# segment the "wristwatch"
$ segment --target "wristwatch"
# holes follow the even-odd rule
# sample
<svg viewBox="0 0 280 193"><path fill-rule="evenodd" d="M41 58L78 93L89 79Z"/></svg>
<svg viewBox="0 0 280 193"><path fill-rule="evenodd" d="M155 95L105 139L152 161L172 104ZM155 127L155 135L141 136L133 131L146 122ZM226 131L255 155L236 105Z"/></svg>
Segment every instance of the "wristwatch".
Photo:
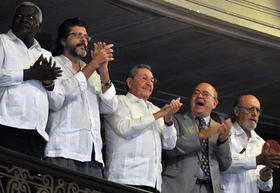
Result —
<svg viewBox="0 0 280 193"><path fill-rule="evenodd" d="M173 123L173 121L168 122L164 121L165 125L167 126L171 126Z"/></svg>
<svg viewBox="0 0 280 193"><path fill-rule="evenodd" d="M112 84L111 80L107 81L109 82L103 83L101 81L101 85L106 87L110 87Z"/></svg>

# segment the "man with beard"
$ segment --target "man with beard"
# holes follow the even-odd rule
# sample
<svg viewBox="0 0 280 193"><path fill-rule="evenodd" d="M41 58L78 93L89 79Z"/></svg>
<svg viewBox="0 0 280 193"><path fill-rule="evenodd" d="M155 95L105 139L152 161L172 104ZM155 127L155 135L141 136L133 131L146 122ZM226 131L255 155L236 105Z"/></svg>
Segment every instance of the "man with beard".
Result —
<svg viewBox="0 0 280 193"><path fill-rule="evenodd" d="M39 7L33 3L29 2L24 2L19 5L16 8L12 23L12 29L5 34L0 34L0 145L41 159L43 155L45 140L48 140L48 135L45 131L48 117L48 111L49 107L46 89L53 90L47 85L42 85L42 80L53 80L60 76L61 70L52 64L51 53L41 47L34 37L40 30L42 23L42 13Z"/></svg>
<svg viewBox="0 0 280 193"><path fill-rule="evenodd" d="M174 118L175 126L177 130L177 140L176 147L172 150L167 150L163 173L163 185L162 187L163 193L223 193L220 177L220 172L225 170L231 165L231 157L228 138L231 129L227 119L225 124L221 125L215 122L210 116L213 109L215 109L218 104L218 98L216 89L210 83L200 83L195 88L190 99L190 104L191 112L183 114L175 114Z"/></svg>
<svg viewBox="0 0 280 193"><path fill-rule="evenodd" d="M262 147L265 142L260 136L258 136L254 130L256 127L262 110L261 109L259 100L254 95L244 95L239 97L234 106L234 113L236 120L233 124L231 129L232 133L230 139L230 143L232 158L232 164L226 171L222 173L222 177L225 188L225 193L256 193L260 190L266 191L270 191L273 185L272 176L272 168L279 168L280 160L280 154L276 153L270 153L268 150L262 153Z"/></svg>
<svg viewBox="0 0 280 193"><path fill-rule="evenodd" d="M94 51L91 51L91 60L87 65L80 59L87 55L88 42L92 39L88 35L85 23L77 18L66 19L59 27L54 53L56 62L63 70L62 77L56 81L53 92L49 92L50 110L50 117L48 123L49 134L50 138L45 151L46 160L52 163L60 165L74 170L92 175L96 177L102 177L103 160L102 155L102 141L100 131L100 117L99 113L112 113L117 107L116 91L110 80L108 69L108 62L114 60L112 52L113 44L108 44L99 42L94 44ZM95 71L98 70L100 75Z"/></svg>

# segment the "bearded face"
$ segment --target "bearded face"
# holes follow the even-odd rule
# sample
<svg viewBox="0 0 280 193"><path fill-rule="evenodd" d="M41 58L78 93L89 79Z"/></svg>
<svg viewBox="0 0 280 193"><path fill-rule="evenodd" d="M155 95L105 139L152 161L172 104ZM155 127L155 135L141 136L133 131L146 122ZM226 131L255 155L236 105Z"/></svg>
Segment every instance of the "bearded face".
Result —
<svg viewBox="0 0 280 193"><path fill-rule="evenodd" d="M257 127L257 125L259 118L261 110L260 107L260 103L258 99L255 96L251 95L246 95L241 98L240 102L241 103L236 106L234 111L236 116L237 121L242 128L244 130L249 132Z"/></svg>
<svg viewBox="0 0 280 193"><path fill-rule="evenodd" d="M75 57L83 58L84 57L87 55L88 49L87 45L83 42L81 43L79 43L75 45L70 45L69 48L70 53Z"/></svg>
<svg viewBox="0 0 280 193"><path fill-rule="evenodd" d="M73 56L76 57L82 58L86 56L88 51L88 36L85 27L79 26L75 26L73 27L72 27L66 39L62 41L62 45L64 46L64 51Z"/></svg>
<svg viewBox="0 0 280 193"><path fill-rule="evenodd" d="M243 122L241 126L243 126L241 127L248 131L254 130L257 126L257 121L254 117L254 119L250 119L246 121Z"/></svg>

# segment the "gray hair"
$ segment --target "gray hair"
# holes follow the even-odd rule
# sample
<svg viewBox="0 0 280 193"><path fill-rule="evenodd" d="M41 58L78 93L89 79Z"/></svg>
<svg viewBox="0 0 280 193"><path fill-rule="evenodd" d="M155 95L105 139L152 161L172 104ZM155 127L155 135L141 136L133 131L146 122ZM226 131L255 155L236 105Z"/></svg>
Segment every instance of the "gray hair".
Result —
<svg viewBox="0 0 280 193"><path fill-rule="evenodd" d="M139 65L135 65L129 72L127 78L130 77L134 77L136 75L139 68L145 68L149 70L150 72L151 70L151 66L144 64L137 64Z"/></svg>
<svg viewBox="0 0 280 193"><path fill-rule="evenodd" d="M134 78L138 71L138 69L143 68L145 68L149 70L150 72L151 70L151 66L150 66L146 64L140 64L136 65L132 68L131 69L128 74L127 77L127 78L131 77L129 78ZM127 91L129 91L129 88L127 84L125 86Z"/></svg>
<svg viewBox="0 0 280 193"><path fill-rule="evenodd" d="M27 1L26 1L24 2L23 2L17 6L15 10L16 10L21 7L24 6L29 6L34 7L38 10L39 18L39 22L41 25L42 21L43 18L41 9L35 4L31 2Z"/></svg>

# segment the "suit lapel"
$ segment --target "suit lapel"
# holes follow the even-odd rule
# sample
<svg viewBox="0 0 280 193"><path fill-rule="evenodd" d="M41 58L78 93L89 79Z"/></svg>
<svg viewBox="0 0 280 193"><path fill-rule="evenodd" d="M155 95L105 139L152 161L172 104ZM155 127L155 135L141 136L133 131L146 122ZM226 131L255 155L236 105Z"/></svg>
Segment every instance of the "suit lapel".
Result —
<svg viewBox="0 0 280 193"><path fill-rule="evenodd" d="M187 113L185 114L184 115L184 120L183 125L184 123L184 127L186 130L186 132L191 134L192 135L198 132L198 129L195 121L192 114L191 113Z"/></svg>
<svg viewBox="0 0 280 193"><path fill-rule="evenodd" d="M210 137L209 136L208 143L208 152L209 154L213 152L214 150L213 144L216 144L218 135L216 135L218 134L214 135ZM215 122L212 118L210 121L210 126L213 126L217 124L217 122ZM210 162L210 157L209 160Z"/></svg>
<svg viewBox="0 0 280 193"><path fill-rule="evenodd" d="M187 113L183 115L184 119L184 122L183 120L184 127L182 128L185 128L185 132L186 132L192 135L197 134L199 130L198 129L196 122L192 114L193 113ZM201 152L199 151L196 153L199 160L201 160Z"/></svg>
<svg viewBox="0 0 280 193"><path fill-rule="evenodd" d="M198 128L194 118L193 119L193 115L191 113L187 113L185 114L184 115L184 122L183 120L184 127L186 131L184 132L190 133L192 135L198 132ZM208 152L209 154L214 151L212 144L216 144L217 139L217 135L215 135L208 138ZM210 119L210 126L213 126L217 124L213 119ZM201 152L197 152L197 157L198 155L199 160L201 160Z"/></svg>

